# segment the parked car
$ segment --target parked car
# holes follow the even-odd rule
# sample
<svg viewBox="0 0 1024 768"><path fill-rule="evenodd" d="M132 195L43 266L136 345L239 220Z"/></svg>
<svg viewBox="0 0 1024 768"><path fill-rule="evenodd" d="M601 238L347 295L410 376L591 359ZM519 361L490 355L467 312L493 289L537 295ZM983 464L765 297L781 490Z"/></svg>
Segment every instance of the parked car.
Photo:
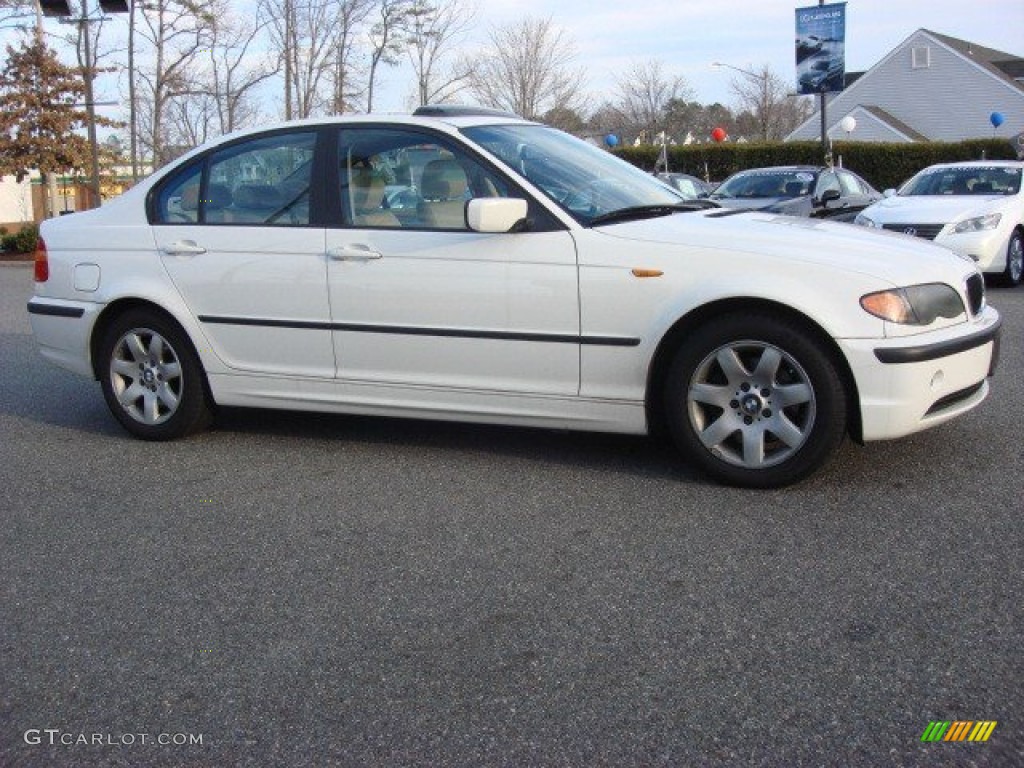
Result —
<svg viewBox="0 0 1024 768"><path fill-rule="evenodd" d="M933 165L919 172L898 190L887 190L885 199L867 208L856 217L855 223L932 240L974 260L983 272L1013 286L1020 285L1024 271L1024 188L1022 184L1024 161L976 161Z"/></svg>
<svg viewBox="0 0 1024 768"><path fill-rule="evenodd" d="M147 440L175 439L207 427L218 405L280 408L643 434L664 428L690 462L724 483L772 488L796 481L820 468L848 432L860 441L897 438L947 421L979 405L987 397L1001 319L987 303L976 265L940 247L906 238L888 239L847 225L696 206L646 173L586 142L510 115L465 107L427 107L410 116L326 118L237 133L198 148L99 209L44 222L28 313L43 357L99 381L110 411L129 433ZM385 206L388 185L412 186L418 201L402 201L403 218Z"/></svg>
<svg viewBox="0 0 1024 768"><path fill-rule="evenodd" d="M813 93L821 91L837 91L842 90L844 70L844 61L841 56L823 52L813 57L802 60L798 67L799 93L804 94Z"/></svg>
<svg viewBox="0 0 1024 768"><path fill-rule="evenodd" d="M872 203L881 199L882 195L860 176L844 168L809 166L779 166L744 170L730 176L711 193L710 199L727 208L757 209L789 215L852 221L857 213Z"/></svg>
<svg viewBox="0 0 1024 768"><path fill-rule="evenodd" d="M710 194L712 187L707 183L698 177L683 173L675 172L662 172L655 174L657 178L666 183L688 200L706 199Z"/></svg>
<svg viewBox="0 0 1024 768"><path fill-rule="evenodd" d="M801 62L807 58L821 51L823 46L823 42L820 37L813 35L807 35L796 37L796 53L797 63Z"/></svg>

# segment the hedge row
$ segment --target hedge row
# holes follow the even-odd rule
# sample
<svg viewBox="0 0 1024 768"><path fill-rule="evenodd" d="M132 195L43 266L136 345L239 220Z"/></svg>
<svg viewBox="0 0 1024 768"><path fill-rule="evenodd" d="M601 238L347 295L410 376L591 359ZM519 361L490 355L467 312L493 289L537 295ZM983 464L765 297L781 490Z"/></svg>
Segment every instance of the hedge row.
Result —
<svg viewBox="0 0 1024 768"><path fill-rule="evenodd" d="M1014 147L1004 139L981 139L952 143L888 143L837 141L833 143L833 155L835 162L859 174L880 190L897 186L921 169L936 163L983 159L1015 159ZM673 146L668 148L669 170L718 181L740 170L761 167L798 164L821 165L824 160L820 142L751 142ZM622 147L614 150L616 154L633 164L646 170L653 169L660 152L660 146L647 145L636 147Z"/></svg>
<svg viewBox="0 0 1024 768"><path fill-rule="evenodd" d="M13 254L30 253L36 250L39 234L38 227L33 224L24 226L18 233L8 233L5 227L0 227L0 250Z"/></svg>

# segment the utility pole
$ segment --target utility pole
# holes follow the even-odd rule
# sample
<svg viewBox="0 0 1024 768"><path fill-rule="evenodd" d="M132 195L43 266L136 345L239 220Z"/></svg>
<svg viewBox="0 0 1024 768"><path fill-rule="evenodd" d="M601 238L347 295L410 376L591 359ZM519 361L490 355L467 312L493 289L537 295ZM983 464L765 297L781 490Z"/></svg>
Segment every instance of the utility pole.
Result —
<svg viewBox="0 0 1024 768"><path fill-rule="evenodd" d="M831 166L832 159L828 142L827 129L826 107L827 103L827 96L825 80L823 80L820 88L821 144L824 159L826 165ZM819 6L825 5L825 0L818 0Z"/></svg>

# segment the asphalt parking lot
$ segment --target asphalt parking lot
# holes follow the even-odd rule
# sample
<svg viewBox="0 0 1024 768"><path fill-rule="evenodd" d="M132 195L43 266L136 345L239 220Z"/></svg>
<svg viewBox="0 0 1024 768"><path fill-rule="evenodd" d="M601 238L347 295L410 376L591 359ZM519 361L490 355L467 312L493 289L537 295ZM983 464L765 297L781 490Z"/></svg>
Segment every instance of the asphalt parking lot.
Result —
<svg viewBox="0 0 1024 768"><path fill-rule="evenodd" d="M991 289L990 300L1005 316L1002 357L990 400L966 418L899 442L845 447L825 473L792 490L755 492L714 487L651 441L628 437L251 411L226 412L216 431L168 445L128 439L108 414L97 384L50 366L37 355L25 311L32 270L4 265L0 275L0 766L1007 766L1024 764L1024 575L1024 290ZM984 743L921 742L926 726L935 721L997 721Z"/></svg>

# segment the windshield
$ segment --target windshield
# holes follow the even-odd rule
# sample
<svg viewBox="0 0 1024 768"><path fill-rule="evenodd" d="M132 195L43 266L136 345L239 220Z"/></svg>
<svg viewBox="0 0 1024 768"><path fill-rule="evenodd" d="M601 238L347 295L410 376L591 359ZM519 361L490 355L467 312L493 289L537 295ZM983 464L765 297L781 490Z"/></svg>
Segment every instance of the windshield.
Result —
<svg viewBox="0 0 1024 768"><path fill-rule="evenodd" d="M679 205L685 202L682 196L650 175L606 151L558 130L540 125L494 125L463 128L464 134L499 158L512 169L524 177L582 224L587 225L612 213L626 209Z"/></svg>
<svg viewBox="0 0 1024 768"><path fill-rule="evenodd" d="M901 196L976 195L1014 195L1020 191L1022 172L1020 168L1000 166L966 166L962 167L946 167L926 169L915 176L897 192Z"/></svg>
<svg viewBox="0 0 1024 768"><path fill-rule="evenodd" d="M714 198L792 198L810 194L815 181L815 173L804 170L767 170L742 172L734 175L721 184L710 197Z"/></svg>

